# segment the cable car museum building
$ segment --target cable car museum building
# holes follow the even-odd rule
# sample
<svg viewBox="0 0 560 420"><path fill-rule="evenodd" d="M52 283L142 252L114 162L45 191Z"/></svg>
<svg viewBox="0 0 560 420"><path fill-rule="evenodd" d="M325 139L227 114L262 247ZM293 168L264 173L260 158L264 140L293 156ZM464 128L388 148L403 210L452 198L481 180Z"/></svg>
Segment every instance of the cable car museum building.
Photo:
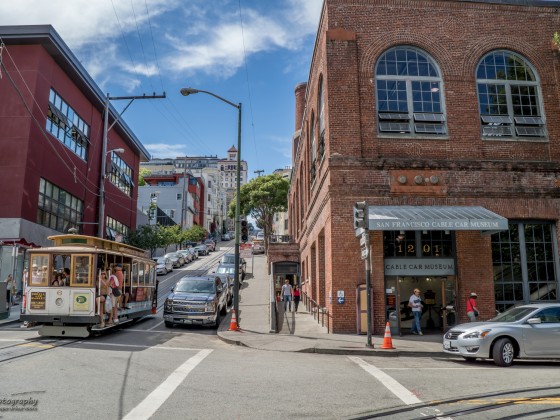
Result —
<svg viewBox="0 0 560 420"><path fill-rule="evenodd" d="M467 321L465 302L471 291L478 294L478 308L484 320L515 304L539 301L558 301L559 273L558 233L560 178L560 104L557 68L560 64L557 50L551 50L551 40L556 29L560 1L324 0L308 81L295 87L296 129L293 139L293 169L289 199L289 231L299 249L302 291L328 313L330 333L366 333L365 256L370 260L373 332L380 335L389 321L394 333L408 333L413 318L406 304L415 287L420 289L424 306L421 324L424 331L441 331L457 323ZM369 247L364 252L353 228L354 204L366 200Z"/></svg>

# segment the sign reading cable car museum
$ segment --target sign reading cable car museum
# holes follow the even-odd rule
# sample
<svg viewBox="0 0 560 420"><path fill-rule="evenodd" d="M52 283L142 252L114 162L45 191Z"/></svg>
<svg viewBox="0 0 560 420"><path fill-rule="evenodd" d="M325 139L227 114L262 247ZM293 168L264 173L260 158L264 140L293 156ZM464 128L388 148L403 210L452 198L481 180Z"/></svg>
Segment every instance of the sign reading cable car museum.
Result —
<svg viewBox="0 0 560 420"><path fill-rule="evenodd" d="M455 275L455 263L454 259L448 258L426 258L418 259L386 258L384 264L384 269L385 275L428 275L432 276L451 275Z"/></svg>

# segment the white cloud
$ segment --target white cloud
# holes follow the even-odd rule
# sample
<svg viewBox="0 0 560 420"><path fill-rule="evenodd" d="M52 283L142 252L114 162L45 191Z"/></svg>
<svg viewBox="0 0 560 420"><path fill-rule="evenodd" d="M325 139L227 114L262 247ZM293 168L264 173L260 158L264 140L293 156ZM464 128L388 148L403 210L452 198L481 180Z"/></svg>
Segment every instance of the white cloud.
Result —
<svg viewBox="0 0 560 420"><path fill-rule="evenodd" d="M131 2L114 0L49 0L19 0L15 2L0 1L0 25L22 25L51 24L73 51L94 78L105 79L110 72L112 80L122 80L130 88L132 80L156 75L158 70L155 60L151 35L153 34L162 71L172 77L199 72L216 75L221 78L231 77L244 63L245 56L280 49L296 50L301 47L303 38L315 34L322 0L286 0L246 5L242 3L243 34L241 30L238 2L233 0L190 0L186 2L178 0L135 0ZM128 77L112 78L115 72L126 73Z"/></svg>
<svg viewBox="0 0 560 420"><path fill-rule="evenodd" d="M165 144L163 143L155 144L145 144L146 149L149 151L153 158L174 158L178 156L184 156L187 154L185 145L179 144Z"/></svg>

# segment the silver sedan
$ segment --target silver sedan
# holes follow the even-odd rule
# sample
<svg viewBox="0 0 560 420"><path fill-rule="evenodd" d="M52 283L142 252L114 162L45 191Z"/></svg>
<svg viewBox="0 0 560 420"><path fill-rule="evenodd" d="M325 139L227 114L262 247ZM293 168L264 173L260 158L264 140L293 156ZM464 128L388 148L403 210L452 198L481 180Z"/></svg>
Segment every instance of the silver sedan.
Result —
<svg viewBox="0 0 560 420"><path fill-rule="evenodd" d="M539 303L514 307L490 320L483 322L476 322L458 325L449 330L443 337L443 349L446 353L459 355L468 360L474 360L478 358L491 358L496 365L506 367L511 365L514 359L545 359L560 358L560 303Z"/></svg>

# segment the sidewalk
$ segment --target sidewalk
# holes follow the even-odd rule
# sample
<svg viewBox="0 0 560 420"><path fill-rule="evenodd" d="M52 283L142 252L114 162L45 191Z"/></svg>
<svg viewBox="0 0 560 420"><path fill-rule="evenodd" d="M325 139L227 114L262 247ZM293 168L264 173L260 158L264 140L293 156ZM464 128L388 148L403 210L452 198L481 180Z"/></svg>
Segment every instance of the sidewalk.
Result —
<svg viewBox="0 0 560 420"><path fill-rule="evenodd" d="M269 305L270 287L265 255L254 256L254 266L249 265L252 260L248 259L247 277L241 286L238 322L242 331L229 331L231 313L223 320L218 331L219 338L226 342L262 350L351 355L446 357L452 357L442 351L442 333L427 333L423 336L415 336L391 337L394 349L390 350L381 349L384 338L377 335L372 337L373 349L367 348L367 336L354 334L328 334L326 327L321 327L301 302L297 313L290 312L285 316L281 309L278 316L283 318L282 327L279 333L270 333L270 309Z"/></svg>
<svg viewBox="0 0 560 420"><path fill-rule="evenodd" d="M17 323L21 322L19 320L21 308L21 304L19 300L17 301L18 305L11 306L9 313L7 317L5 317L6 313L1 313L0 316L0 325L2 325L10 323Z"/></svg>

